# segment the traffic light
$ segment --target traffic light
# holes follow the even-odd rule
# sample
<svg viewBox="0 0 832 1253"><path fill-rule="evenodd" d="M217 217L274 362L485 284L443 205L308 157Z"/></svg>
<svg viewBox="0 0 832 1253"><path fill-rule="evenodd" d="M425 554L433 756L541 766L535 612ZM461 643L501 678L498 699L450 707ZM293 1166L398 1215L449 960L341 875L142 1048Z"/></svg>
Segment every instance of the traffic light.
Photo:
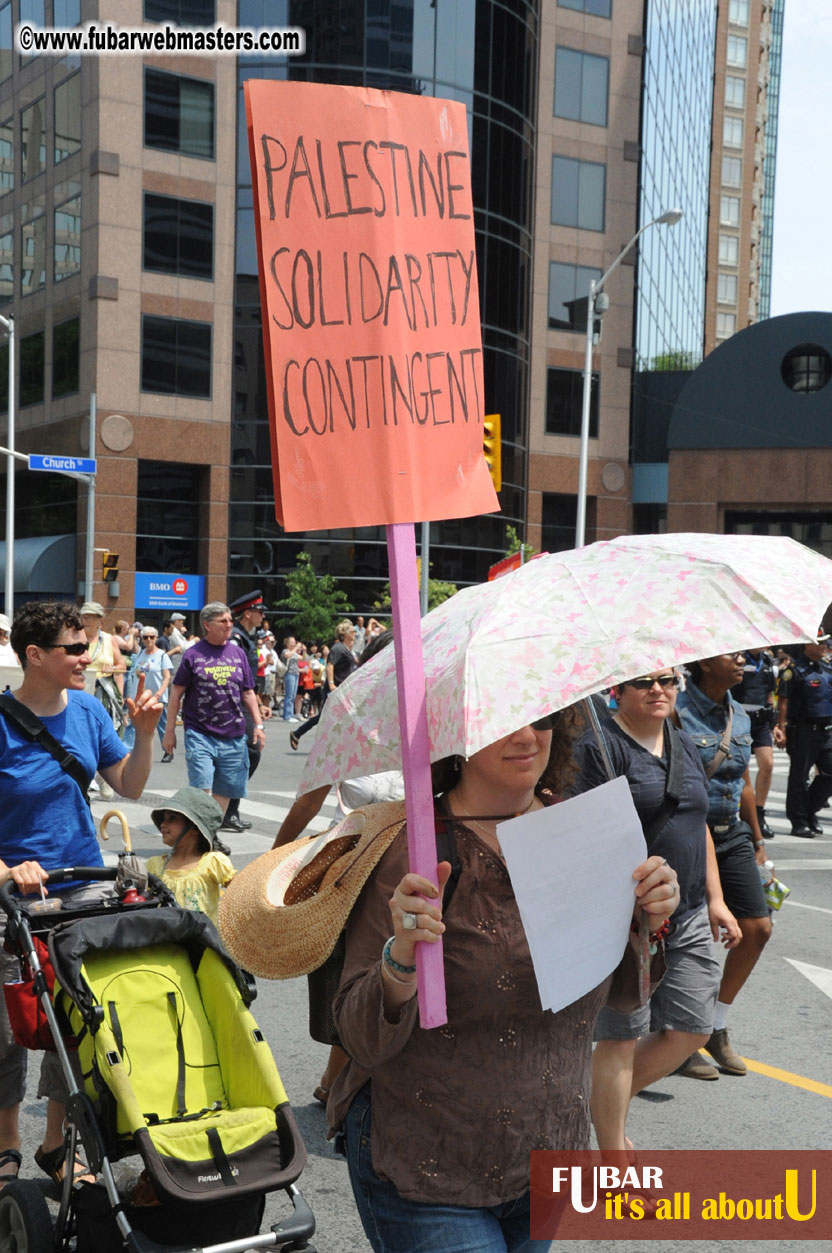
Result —
<svg viewBox="0 0 832 1253"><path fill-rule="evenodd" d="M118 567L119 559L119 554L109 551L105 551L102 558L102 581L105 583L112 583L117 581L119 576L119 571Z"/></svg>
<svg viewBox="0 0 832 1253"><path fill-rule="evenodd" d="M488 415L484 418L483 445L484 456L495 491L499 492L501 488L501 418L500 414Z"/></svg>

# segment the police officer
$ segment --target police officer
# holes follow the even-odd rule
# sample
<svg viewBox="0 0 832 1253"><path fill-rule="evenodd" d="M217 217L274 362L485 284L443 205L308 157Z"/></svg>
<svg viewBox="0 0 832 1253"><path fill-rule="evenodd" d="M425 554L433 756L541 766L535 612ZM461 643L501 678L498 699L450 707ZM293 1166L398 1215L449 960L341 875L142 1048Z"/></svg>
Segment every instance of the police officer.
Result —
<svg viewBox="0 0 832 1253"><path fill-rule="evenodd" d="M790 759L786 804L787 815L792 825L792 834L807 839L824 833L816 815L832 794L832 665L828 657L829 635L819 630L817 643L805 644L801 656L781 674L778 707L778 724L774 734L779 747L785 743ZM817 768L816 776L807 788L807 778L813 766Z"/></svg>
<svg viewBox="0 0 832 1253"><path fill-rule="evenodd" d="M257 676L258 664L258 634L263 620L265 609L261 590L257 589L239 597L229 604L234 621L230 640L239 645L246 654L253 675ZM241 832L250 828L252 824L239 816L240 798L230 798L220 829ZM261 750L253 743L253 733L255 725L246 710L246 735L249 759L249 779L253 774L260 762ZM262 720L271 717L271 709L263 704L261 694L257 693Z"/></svg>
<svg viewBox="0 0 832 1253"><path fill-rule="evenodd" d="M743 678L740 684L732 689L732 697L741 704L750 717L751 725L752 747L757 765L757 773L755 781L755 804L760 830L765 840L773 840L774 834L766 823L765 806L770 788L773 771L773 729L776 718L774 707L774 693L777 683L777 667L772 654L762 649L746 650L743 668Z"/></svg>

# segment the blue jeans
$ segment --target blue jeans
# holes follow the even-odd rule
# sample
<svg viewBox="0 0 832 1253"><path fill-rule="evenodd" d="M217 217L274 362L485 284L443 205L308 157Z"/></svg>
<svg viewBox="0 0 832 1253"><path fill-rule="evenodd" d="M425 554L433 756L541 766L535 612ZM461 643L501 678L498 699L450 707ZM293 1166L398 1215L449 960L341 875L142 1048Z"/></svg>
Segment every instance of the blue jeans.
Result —
<svg viewBox="0 0 832 1253"><path fill-rule="evenodd" d="M189 786L213 792L215 796L246 798L249 760L245 736L227 738L205 734L187 726L184 732L185 751Z"/></svg>
<svg viewBox="0 0 832 1253"><path fill-rule="evenodd" d="M417 1203L402 1198L391 1183L381 1180L373 1170L370 1147L372 1123L371 1089L369 1083L356 1096L345 1119L344 1132L350 1181L362 1224L375 1253L543 1253L551 1248L551 1242L531 1240L529 1233L529 1192L512 1201L490 1207L476 1208L451 1205Z"/></svg>
<svg viewBox="0 0 832 1253"><path fill-rule="evenodd" d="M299 679L299 672L287 672L284 676L283 680L284 684L284 694L283 711L282 716L284 720L294 716L294 704L298 689Z"/></svg>

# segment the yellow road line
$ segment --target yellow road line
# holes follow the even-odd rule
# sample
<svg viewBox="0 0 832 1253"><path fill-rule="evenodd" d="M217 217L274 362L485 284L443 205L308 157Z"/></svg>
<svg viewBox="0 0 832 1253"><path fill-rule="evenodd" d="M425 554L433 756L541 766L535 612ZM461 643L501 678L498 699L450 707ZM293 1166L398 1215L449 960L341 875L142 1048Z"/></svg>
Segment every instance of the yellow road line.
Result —
<svg viewBox="0 0 832 1253"><path fill-rule="evenodd" d="M746 1058L744 1057L748 1070L796 1087L801 1088L819 1095L832 1099L832 1085L822 1083L785 1070ZM703 1052L703 1056L710 1060L707 1054Z"/></svg>

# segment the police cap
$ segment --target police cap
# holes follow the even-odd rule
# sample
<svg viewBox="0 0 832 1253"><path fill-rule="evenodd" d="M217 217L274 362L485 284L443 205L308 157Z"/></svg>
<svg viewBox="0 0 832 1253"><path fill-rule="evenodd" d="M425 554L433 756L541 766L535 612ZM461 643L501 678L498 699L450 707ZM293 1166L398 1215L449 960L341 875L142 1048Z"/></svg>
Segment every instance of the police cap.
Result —
<svg viewBox="0 0 832 1253"><path fill-rule="evenodd" d="M263 600L261 589L257 589L239 597L230 603L229 607L233 616L238 616L247 610L258 610L265 613L265 606Z"/></svg>

